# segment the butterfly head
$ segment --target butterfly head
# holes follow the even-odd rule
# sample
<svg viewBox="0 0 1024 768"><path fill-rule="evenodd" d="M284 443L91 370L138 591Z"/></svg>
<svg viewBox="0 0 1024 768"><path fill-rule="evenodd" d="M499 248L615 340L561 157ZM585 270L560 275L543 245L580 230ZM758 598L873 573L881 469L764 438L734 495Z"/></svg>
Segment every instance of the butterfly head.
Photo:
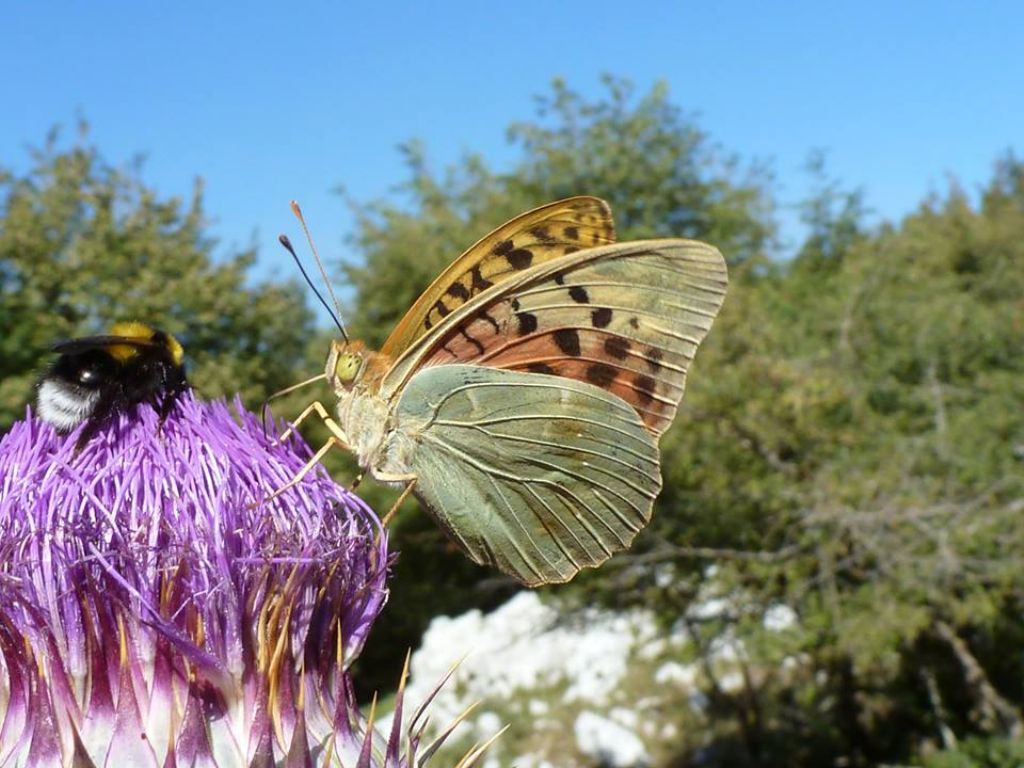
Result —
<svg viewBox="0 0 1024 768"><path fill-rule="evenodd" d="M342 396L355 390L374 392L380 385L384 375L389 369L393 361L388 355L368 349L362 341L352 341L332 340L325 366L326 379L337 396Z"/></svg>
<svg viewBox="0 0 1024 768"><path fill-rule="evenodd" d="M348 343L332 339L330 350L326 362L325 371L327 379L333 390L339 394L343 391L352 389L360 378L365 364L366 350L360 342Z"/></svg>

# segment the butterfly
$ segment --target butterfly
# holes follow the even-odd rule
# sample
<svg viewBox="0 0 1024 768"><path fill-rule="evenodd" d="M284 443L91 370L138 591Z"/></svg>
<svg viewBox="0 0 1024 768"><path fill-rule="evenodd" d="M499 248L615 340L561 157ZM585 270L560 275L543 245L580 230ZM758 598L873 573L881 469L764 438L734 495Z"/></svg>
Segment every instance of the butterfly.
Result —
<svg viewBox="0 0 1024 768"><path fill-rule="evenodd" d="M324 374L338 400L334 418L318 401L305 409L294 424L316 411L333 434L310 464L338 444L354 453L361 467L379 481L411 491L442 529L476 563L494 566L528 586L567 581L583 568L595 567L628 546L650 519L653 503L661 487L658 441L675 417L692 359L723 302L727 283L726 263L717 248L689 239L658 239L617 243L610 207L597 197L581 196L558 201L520 215L477 242L445 269L414 303L378 351L346 339L332 341Z"/></svg>

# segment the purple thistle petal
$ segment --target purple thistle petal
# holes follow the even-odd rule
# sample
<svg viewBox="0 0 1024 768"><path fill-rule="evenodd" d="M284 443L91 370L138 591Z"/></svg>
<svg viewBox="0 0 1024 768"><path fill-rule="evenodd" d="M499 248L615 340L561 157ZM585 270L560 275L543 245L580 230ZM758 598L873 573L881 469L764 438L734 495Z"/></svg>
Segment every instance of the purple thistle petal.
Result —
<svg viewBox="0 0 1024 768"><path fill-rule="evenodd" d="M296 486L268 503L265 498L292 478L312 453L299 439L282 446L236 403L234 416L224 403L203 403L186 396L161 428L148 406L101 431L76 454L76 432L64 439L30 414L0 441L0 762L32 766L64 763L73 756L99 765L268 764L336 739L335 749L353 748L360 719L344 672L358 654L386 598L387 539L371 511L317 468ZM335 729L337 713L343 713L346 731ZM300 699L315 710L297 711Z"/></svg>
<svg viewBox="0 0 1024 768"><path fill-rule="evenodd" d="M210 766L214 765L209 737L201 710L200 697L194 692L188 699L182 725L179 732L177 740L168 751L168 763L165 763L164 768L171 768L179 764L183 766Z"/></svg>

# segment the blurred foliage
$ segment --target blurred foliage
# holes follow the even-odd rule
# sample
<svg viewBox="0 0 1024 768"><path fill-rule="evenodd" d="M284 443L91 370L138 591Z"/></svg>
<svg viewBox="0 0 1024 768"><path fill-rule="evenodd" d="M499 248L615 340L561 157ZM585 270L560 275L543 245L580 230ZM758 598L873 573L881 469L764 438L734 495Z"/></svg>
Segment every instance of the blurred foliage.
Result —
<svg viewBox="0 0 1024 768"><path fill-rule="evenodd" d="M709 721L695 733L683 730L674 764L808 766L913 763L938 767L1019 765L1024 697L1024 524L1024 164L1007 154L977 196L955 187L931 197L902 221L871 225L863 196L828 177L820 156L810 162L816 191L802 206L808 234L790 261L776 259L772 178L767 170L724 152L670 101L662 85L640 95L625 82L608 77L603 96L589 101L559 81L537 103L537 115L508 131L518 159L502 173L474 154L441 171L432 171L422 144L404 146L410 178L389 201L350 202L359 222L353 240L362 260L344 268L359 296L350 326L370 343L380 343L421 290L465 247L519 211L572 194L597 194L612 202L621 238L679 235L705 239L721 247L731 265L731 290L713 331L697 356L676 424L662 439L664 487L651 525L631 551L551 592L567 603L651 607L671 631L686 631L701 648L726 634L744 642L744 686L737 692L708 679ZM161 200L130 171L111 170L84 140L67 151L50 141L25 176L0 175L0 416L9 422L23 408L43 349L55 338L97 331L114 319L138 315L181 336L195 363L193 378L207 395L241 388L252 403L267 391L318 373L325 335L309 333L310 319L296 286L245 285L252 253L213 262L198 190L190 204ZM495 605L516 587L462 559L410 501L390 531L401 552L390 602L356 673L365 687L392 686L403 657L433 615ZM687 618L687 606L711 586L737 609L703 622ZM796 627L767 639L762 618L781 603L796 611ZM278 402L275 413L292 418L314 397L331 402L323 386ZM382 514L397 495L368 481L359 489ZM326 461L339 479L356 477L351 463L335 452ZM311 419L311 441L325 436Z"/></svg>
<svg viewBox="0 0 1024 768"><path fill-rule="evenodd" d="M122 168L110 167L90 141L85 123L67 147L55 129L42 147L31 151L31 167L22 175L0 167L0 430L22 414L52 343L58 339L105 332L114 321L136 318L174 334L185 346L190 381L206 397L239 391L250 406L256 405L270 392L294 381L295 371L304 360L313 319L298 283L250 285L248 274L256 256L252 250L213 260L215 242L205 233L210 224L203 211L202 185L198 180L190 200L164 199L141 181L141 160Z"/></svg>
<svg viewBox="0 0 1024 768"><path fill-rule="evenodd" d="M927 768L1008 768L1024 765L1024 741L1017 739L984 739L973 736L955 749L937 753L928 757L923 764Z"/></svg>

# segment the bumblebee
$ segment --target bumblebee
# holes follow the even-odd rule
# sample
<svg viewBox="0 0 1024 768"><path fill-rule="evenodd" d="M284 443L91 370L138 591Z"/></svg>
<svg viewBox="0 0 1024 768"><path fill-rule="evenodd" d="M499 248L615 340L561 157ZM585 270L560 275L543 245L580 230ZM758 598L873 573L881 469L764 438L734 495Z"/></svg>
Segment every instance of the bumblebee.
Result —
<svg viewBox="0 0 1024 768"><path fill-rule="evenodd" d="M173 336L139 322L121 322L113 325L108 335L92 336L58 342L50 350L60 354L42 376L37 384L37 412L40 418L50 423L61 433L68 433L81 424L87 422L78 440L79 449L116 415L130 410L140 403L148 403L158 411L161 424L174 406L178 397L189 389L185 374L183 347Z"/></svg>

